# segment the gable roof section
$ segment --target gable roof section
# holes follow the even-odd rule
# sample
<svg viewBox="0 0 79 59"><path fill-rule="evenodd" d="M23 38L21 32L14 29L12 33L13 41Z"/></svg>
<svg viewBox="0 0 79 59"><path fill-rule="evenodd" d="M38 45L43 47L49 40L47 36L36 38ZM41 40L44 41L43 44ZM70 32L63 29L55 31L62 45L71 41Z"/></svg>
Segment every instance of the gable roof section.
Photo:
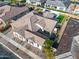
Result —
<svg viewBox="0 0 79 59"><path fill-rule="evenodd" d="M63 2L59 1L53 1L47 0L46 3L48 5L55 7L66 7Z"/></svg>
<svg viewBox="0 0 79 59"><path fill-rule="evenodd" d="M14 29L13 31L18 33L22 36L25 37L25 32L28 27L26 24L25 26L22 26L24 27Z"/></svg>
<svg viewBox="0 0 79 59"><path fill-rule="evenodd" d="M49 19L36 15L35 14L36 17L34 18L38 20L32 24L35 26L31 26L33 27L37 27L35 25L38 24L44 28L44 30L49 31L47 32L52 32L52 31L54 28L57 22L57 21ZM33 22L33 19L32 20Z"/></svg>
<svg viewBox="0 0 79 59"><path fill-rule="evenodd" d="M24 35L25 34L25 36L24 36L25 38L35 37L33 38L34 41L41 45L44 43L45 39L48 37L44 36L44 35L34 32L31 30L32 27L34 27L35 29L38 29L32 25L35 25L36 23L39 23L41 26L45 27L45 30L50 31L51 32L54 28L56 24L58 22L54 20L49 19L36 15L33 14L33 11L28 14L20 18L20 19L17 20L18 20L11 24L13 28L14 27L14 30L17 30L18 29L18 31L17 32L22 35ZM24 27L26 25L28 26L28 30L30 30L30 31L28 31L26 30L26 27ZM19 32L19 31L22 31L22 32ZM23 32L24 34L22 34ZM19 28L21 28L19 29ZM32 17L32 18L31 18ZM31 18L31 19L30 18Z"/></svg>
<svg viewBox="0 0 79 59"><path fill-rule="evenodd" d="M28 14L22 17L18 20L16 22L12 23L14 25L11 25L16 27L16 28L19 27L23 26L28 24L28 26L31 30L34 29L36 29L34 30L38 29L35 24L38 23L42 26L45 27L44 29L49 32L51 32L54 28L57 22L57 21L49 19L36 15L33 14L33 11ZM32 17L32 18L31 19L31 17ZM19 24L20 25L18 25L18 24ZM16 26L16 25L17 25L17 26Z"/></svg>
<svg viewBox="0 0 79 59"><path fill-rule="evenodd" d="M29 8L25 7L18 7L10 6L9 5L10 9L9 11L5 13L5 15L1 17L3 20L7 20L12 18L16 16L16 15L21 16L19 14L27 10Z"/></svg>
<svg viewBox="0 0 79 59"><path fill-rule="evenodd" d="M32 33L28 31L25 31L25 35L26 39L30 39L31 37L32 40L42 46L44 44L45 40L45 39L42 38L36 35L35 35ZM32 38L33 38L34 39L32 39Z"/></svg>

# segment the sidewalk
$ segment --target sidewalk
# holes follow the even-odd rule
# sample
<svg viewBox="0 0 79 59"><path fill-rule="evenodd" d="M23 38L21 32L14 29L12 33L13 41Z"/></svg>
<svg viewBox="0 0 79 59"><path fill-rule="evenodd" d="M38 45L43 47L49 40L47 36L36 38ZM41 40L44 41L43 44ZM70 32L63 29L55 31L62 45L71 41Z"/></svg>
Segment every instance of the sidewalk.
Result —
<svg viewBox="0 0 79 59"><path fill-rule="evenodd" d="M56 59L73 59L71 52L66 52L68 53L61 54L57 56L56 55Z"/></svg>

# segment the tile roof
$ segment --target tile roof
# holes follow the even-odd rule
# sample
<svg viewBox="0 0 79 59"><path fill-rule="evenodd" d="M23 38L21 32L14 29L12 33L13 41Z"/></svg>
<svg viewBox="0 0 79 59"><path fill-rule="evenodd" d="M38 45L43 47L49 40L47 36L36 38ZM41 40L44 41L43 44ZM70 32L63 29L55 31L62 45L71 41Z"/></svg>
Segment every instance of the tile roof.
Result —
<svg viewBox="0 0 79 59"><path fill-rule="evenodd" d="M25 7L21 7L9 6L7 5L7 8L10 7L10 10L7 12L5 12L5 15L1 17L3 20L7 20L12 18L16 16L16 15L20 16L17 14L19 14L27 10L28 8L24 6ZM6 8L6 7L4 8L5 10ZM4 7L3 5L2 7ZM6 6L6 5L5 4L5 6Z"/></svg>
<svg viewBox="0 0 79 59"><path fill-rule="evenodd" d="M52 31L54 28L57 22L57 21L49 19L36 15L33 14L33 11L28 14L22 17L17 21L13 23L13 26L17 27L20 27L26 24L28 24L28 28L29 26L31 30L36 29L34 30L38 29L35 24L38 23L42 26L46 28L43 28L49 32L53 32ZM21 23L22 23L22 24L21 25ZM18 25L18 24L19 24L20 25ZM17 26L16 26L16 25L17 25Z"/></svg>
<svg viewBox="0 0 79 59"><path fill-rule="evenodd" d="M12 26L16 31L18 28L21 28L23 30L24 28L23 28L25 25L28 25L28 30L30 30L30 31L27 31L25 30L25 33L26 35L25 38L29 38L30 36L33 36L34 37L35 42L37 42L37 43L42 45L45 40L45 38L48 38L45 36L36 32L33 32L33 30L32 29L34 28L34 30L40 29L38 27L35 26L36 23L39 23L41 26L45 27L45 30L47 30L48 32L52 32L52 30L54 29L55 25L56 25L57 21L49 19L36 15L33 14L33 11L17 20L17 21L14 22L14 23L11 23ZM19 34L20 32L17 31ZM32 31L30 32L30 31ZM23 33L23 32L21 34ZM20 30L21 31L21 30Z"/></svg>
<svg viewBox="0 0 79 59"><path fill-rule="evenodd" d="M75 10L79 10L79 5L76 5Z"/></svg>
<svg viewBox="0 0 79 59"><path fill-rule="evenodd" d="M25 32L28 27L26 24L25 26L24 26L21 28L17 28L12 31L17 32L24 37L25 37Z"/></svg>
<svg viewBox="0 0 79 59"><path fill-rule="evenodd" d="M25 31L25 35L27 39L28 37L30 40L30 37L33 41L41 45L41 47L44 43L45 41L46 40L42 38L36 35L35 35L32 33L28 31ZM31 37L32 37L33 38L31 38Z"/></svg>
<svg viewBox="0 0 79 59"><path fill-rule="evenodd" d="M63 4L64 2L64 5L68 8L71 3L71 0L58 0L61 1Z"/></svg>
<svg viewBox="0 0 79 59"><path fill-rule="evenodd" d="M47 0L46 3L47 5L51 5L55 7L67 7L60 1L53 1Z"/></svg>

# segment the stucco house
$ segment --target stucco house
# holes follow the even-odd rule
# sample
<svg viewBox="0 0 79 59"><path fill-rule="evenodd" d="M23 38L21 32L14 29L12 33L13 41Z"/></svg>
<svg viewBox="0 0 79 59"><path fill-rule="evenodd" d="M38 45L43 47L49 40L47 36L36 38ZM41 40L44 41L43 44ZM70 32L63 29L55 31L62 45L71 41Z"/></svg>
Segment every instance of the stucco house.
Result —
<svg viewBox="0 0 79 59"><path fill-rule="evenodd" d="M79 14L79 5L76 5L76 6L73 13L75 14Z"/></svg>
<svg viewBox="0 0 79 59"><path fill-rule="evenodd" d="M4 5L5 6L1 6L0 9L0 18L4 20L10 20L11 19L16 21L17 18L19 18L24 15L28 12L28 8L24 6L22 7L18 7L14 6Z"/></svg>
<svg viewBox="0 0 79 59"><path fill-rule="evenodd" d="M27 13L29 12L27 7L23 6L24 7L19 7L6 5L0 5L0 31L3 31L5 28L10 26L10 23L15 21L19 18L23 16Z"/></svg>
<svg viewBox="0 0 79 59"><path fill-rule="evenodd" d="M45 8L53 8L57 10L59 10L66 11L66 10L68 7L70 3L64 2L60 0L53 0L55 1L51 0L47 0L45 4Z"/></svg>
<svg viewBox="0 0 79 59"><path fill-rule="evenodd" d="M47 1L45 0L26 0L26 3L36 5L41 5L45 3Z"/></svg>
<svg viewBox="0 0 79 59"><path fill-rule="evenodd" d="M18 37L18 39L22 40L23 41L27 41L28 43L29 44L40 49L41 50L45 41L45 39L48 39L48 36L46 35L51 35L51 33L52 33L55 26L57 22L57 21L45 18L34 14L33 11L28 14L22 17L13 23L11 23L13 33L14 37ZM18 34L15 34L16 33ZM18 36L18 35L19 35L20 36Z"/></svg>
<svg viewBox="0 0 79 59"><path fill-rule="evenodd" d="M0 0L0 4L6 4L11 3L11 0Z"/></svg>
<svg viewBox="0 0 79 59"><path fill-rule="evenodd" d="M41 5L41 4L40 0L26 0L26 3L36 5Z"/></svg>

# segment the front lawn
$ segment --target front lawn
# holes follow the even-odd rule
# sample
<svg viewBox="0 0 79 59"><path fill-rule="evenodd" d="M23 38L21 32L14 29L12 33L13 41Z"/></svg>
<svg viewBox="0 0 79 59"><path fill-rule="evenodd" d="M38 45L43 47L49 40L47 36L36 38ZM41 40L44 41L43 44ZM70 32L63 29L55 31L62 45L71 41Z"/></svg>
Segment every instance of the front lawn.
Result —
<svg viewBox="0 0 79 59"><path fill-rule="evenodd" d="M50 7L46 9L51 10L55 10L55 8L51 7L50 9Z"/></svg>
<svg viewBox="0 0 79 59"><path fill-rule="evenodd" d="M58 23L62 23L62 21L63 21L65 16L64 15L60 15L56 18L58 19Z"/></svg>
<svg viewBox="0 0 79 59"><path fill-rule="evenodd" d="M43 12L43 8L39 7L35 10L38 12Z"/></svg>

